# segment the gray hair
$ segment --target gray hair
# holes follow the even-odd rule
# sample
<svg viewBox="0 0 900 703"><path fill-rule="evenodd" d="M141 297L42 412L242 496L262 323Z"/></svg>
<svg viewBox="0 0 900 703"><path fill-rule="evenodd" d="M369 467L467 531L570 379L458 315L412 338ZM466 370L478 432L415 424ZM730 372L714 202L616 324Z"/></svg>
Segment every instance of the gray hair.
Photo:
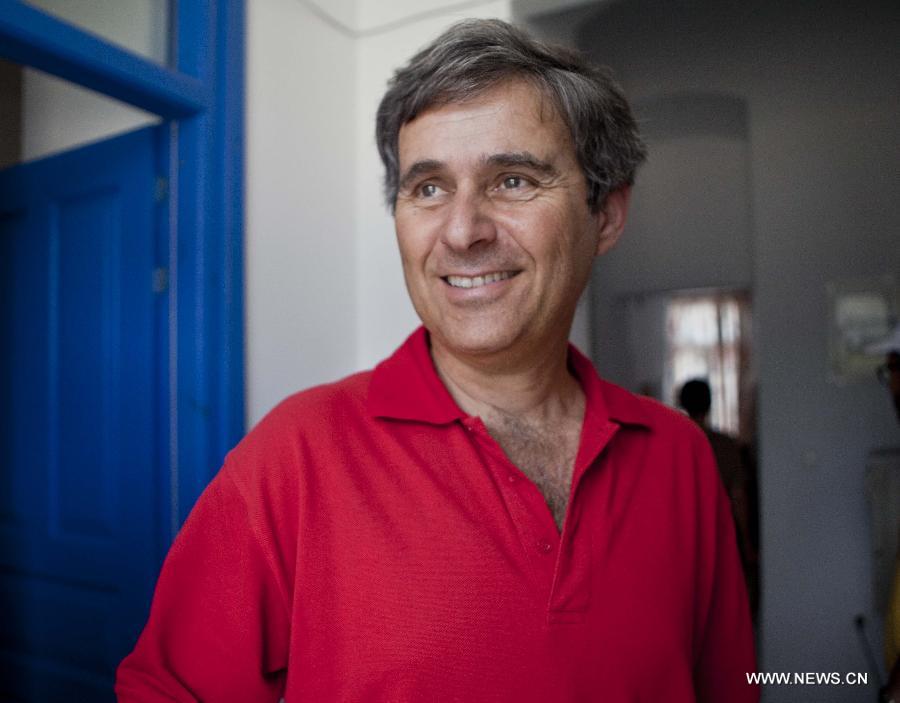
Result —
<svg viewBox="0 0 900 703"><path fill-rule="evenodd" d="M379 106L376 121L376 141L385 169L384 189L388 207L395 208L399 184L398 140L400 128L425 110L455 102L464 102L504 81L518 78L530 81L550 99L569 128L578 160L588 184L588 205L593 213L601 208L608 194L624 186L633 184L636 168L646 157L646 149L627 101L608 69L592 65L580 54L565 48L541 43L523 31L503 21L470 19L455 24L396 71Z"/></svg>

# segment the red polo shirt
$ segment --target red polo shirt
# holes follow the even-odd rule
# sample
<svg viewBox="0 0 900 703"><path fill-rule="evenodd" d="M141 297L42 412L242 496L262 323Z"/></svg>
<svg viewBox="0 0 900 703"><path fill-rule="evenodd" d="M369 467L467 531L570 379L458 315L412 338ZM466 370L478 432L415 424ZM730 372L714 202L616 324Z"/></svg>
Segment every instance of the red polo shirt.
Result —
<svg viewBox="0 0 900 703"><path fill-rule="evenodd" d="M509 461L480 420L462 413L436 375L422 328L377 369L294 395L279 406L238 445L199 501L171 549L158 583L149 621L133 653L120 665L116 690L121 701L277 702L380 701L602 701L610 703L711 701L737 703L759 699L744 674L754 670L752 631L728 504L702 431L681 415L601 380L587 359L571 348L570 363L586 394L586 411L562 535L537 487Z"/></svg>

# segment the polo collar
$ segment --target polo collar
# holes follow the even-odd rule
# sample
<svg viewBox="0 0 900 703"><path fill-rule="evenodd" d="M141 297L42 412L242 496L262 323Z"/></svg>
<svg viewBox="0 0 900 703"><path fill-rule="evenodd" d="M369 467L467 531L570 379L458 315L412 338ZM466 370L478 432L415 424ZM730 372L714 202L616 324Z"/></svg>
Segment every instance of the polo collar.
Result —
<svg viewBox="0 0 900 703"><path fill-rule="evenodd" d="M420 326L393 354L374 369L368 392L368 408L373 417L419 421L438 425L450 423L467 416L457 405L439 377L431 357L428 334L424 326Z"/></svg>
<svg viewBox="0 0 900 703"><path fill-rule="evenodd" d="M375 417L422 422L438 425L446 424L468 417L458 406L438 376L431 357L428 333L421 325L393 354L374 369L369 388L367 401L370 414ZM586 418L599 425L610 421L625 425L650 426L650 420L641 400L630 393L600 378L590 360L570 343L568 351L570 366L581 384L586 396Z"/></svg>
<svg viewBox="0 0 900 703"><path fill-rule="evenodd" d="M644 406L646 401L618 386L602 379L598 374L592 362L573 345L569 343L568 352L569 363L586 396L586 416L592 416L598 424L608 420L621 425L631 425L647 427L651 426L650 416Z"/></svg>

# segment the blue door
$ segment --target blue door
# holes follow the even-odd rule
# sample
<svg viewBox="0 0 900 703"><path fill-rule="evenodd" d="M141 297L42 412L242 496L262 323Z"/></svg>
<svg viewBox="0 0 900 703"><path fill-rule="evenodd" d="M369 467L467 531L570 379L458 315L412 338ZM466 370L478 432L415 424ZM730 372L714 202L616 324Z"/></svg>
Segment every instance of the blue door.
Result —
<svg viewBox="0 0 900 703"><path fill-rule="evenodd" d="M150 128L0 172L0 526L0 701L111 701L114 669L133 644L146 615L161 555L166 484L164 357L165 312L164 277L157 238L163 206L156 195L161 128Z"/></svg>

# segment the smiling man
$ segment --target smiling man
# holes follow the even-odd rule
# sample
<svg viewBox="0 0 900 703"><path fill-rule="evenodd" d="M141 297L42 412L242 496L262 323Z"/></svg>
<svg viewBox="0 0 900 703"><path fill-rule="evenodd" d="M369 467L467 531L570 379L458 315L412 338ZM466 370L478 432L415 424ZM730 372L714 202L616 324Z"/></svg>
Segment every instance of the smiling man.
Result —
<svg viewBox="0 0 900 703"><path fill-rule="evenodd" d="M401 126L398 142L400 192L388 195L394 203L397 235L409 294L429 336L430 350L436 369L453 398L468 415L480 418L510 460L539 486L561 530L586 406L582 387L567 367L567 342L576 304L588 281L593 258L612 247L623 227L628 197L627 183L607 195L602 206L589 207L588 183L580 167L569 130L551 101L527 77L512 75L461 101L428 108Z"/></svg>
<svg viewBox="0 0 900 703"><path fill-rule="evenodd" d="M295 395L276 408L230 455L175 541L160 578L149 622L133 654L119 667L119 700L291 701L724 701L741 703L759 698L745 676L754 669L752 633L728 503L704 435L686 418L601 380L588 360L566 341L594 259L613 247L625 224L631 183L644 153L628 104L608 75L565 50L547 47L501 21L467 21L450 29L396 73L378 111L377 134L407 287L423 325L377 369Z"/></svg>

